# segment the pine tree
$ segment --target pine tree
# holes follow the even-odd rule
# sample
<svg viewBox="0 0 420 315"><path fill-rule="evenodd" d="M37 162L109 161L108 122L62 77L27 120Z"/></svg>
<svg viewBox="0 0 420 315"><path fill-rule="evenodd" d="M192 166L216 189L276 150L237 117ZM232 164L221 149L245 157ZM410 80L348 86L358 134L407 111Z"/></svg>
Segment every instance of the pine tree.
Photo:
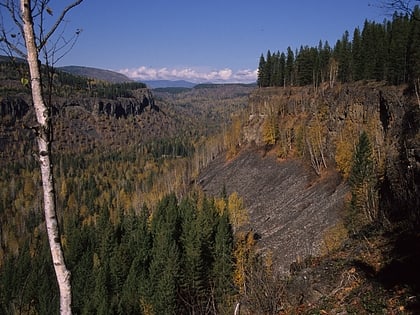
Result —
<svg viewBox="0 0 420 315"><path fill-rule="evenodd" d="M229 221L228 214L225 212L218 217L213 253L214 257L214 264L212 268L212 276L214 288L214 299L219 309L222 309L227 305L228 297L232 295L233 291L233 273L234 269L233 256L233 232Z"/></svg>
<svg viewBox="0 0 420 315"><path fill-rule="evenodd" d="M349 183L351 187L352 194L350 220L350 226L354 229L365 223L370 223L378 219L376 178L375 173L374 163L370 141L367 133L363 131L360 136L353 158L353 162L349 177Z"/></svg>
<svg viewBox="0 0 420 315"><path fill-rule="evenodd" d="M181 237L182 251L181 263L182 267L181 277L181 290L182 300L185 301L184 307L188 313L200 313L202 310L202 304L205 304L207 292L206 291L205 263L203 255L205 250L203 242L204 242L202 232L206 227L199 224L197 206L191 199L185 199L181 202L180 209L183 218L182 223L182 233Z"/></svg>
<svg viewBox="0 0 420 315"><path fill-rule="evenodd" d="M338 63L338 79L342 82L347 82L351 81L352 76L351 69L351 43L349 39L349 35L348 31L345 31L341 39L342 40L338 40L334 49L334 54Z"/></svg>
<svg viewBox="0 0 420 315"><path fill-rule="evenodd" d="M331 56L331 48L329 45L328 41L325 41L325 42L322 48L319 52L319 64L320 78L321 82L326 82L328 79L329 67L329 63Z"/></svg>
<svg viewBox="0 0 420 315"><path fill-rule="evenodd" d="M139 314L142 307L145 307L141 303L145 304L152 299L149 288L149 269L151 250L151 242L150 233L148 227L148 219L149 211L145 205L141 210L140 214L132 218L132 223L133 227L128 245L129 250L135 255L133 259L125 282L123 287L122 296L122 304L124 308L124 314Z"/></svg>
<svg viewBox="0 0 420 315"><path fill-rule="evenodd" d="M360 32L360 28L356 27L353 33L352 54L352 66L353 80L355 81L362 80L364 77L364 70L362 46L362 41Z"/></svg>
<svg viewBox="0 0 420 315"><path fill-rule="evenodd" d="M295 57L293 51L290 46L287 49L286 67L285 70L285 85L288 85L293 86L294 84L294 73Z"/></svg>
<svg viewBox="0 0 420 315"><path fill-rule="evenodd" d="M410 23L411 28L409 38L408 56L409 64L409 70L408 68L409 76L409 80L411 84L417 87L416 93L418 94L420 93L419 89L420 71L420 14L420 7L416 6L413 11L412 17Z"/></svg>
<svg viewBox="0 0 420 315"><path fill-rule="evenodd" d="M149 272L150 279L151 301L147 301L151 304L155 313L158 314L169 315L177 313L177 293L179 284L180 262L180 250L179 246L181 231L181 219L176 195L172 194L165 197L159 203L152 219L151 226L152 246L150 267Z"/></svg>
<svg viewBox="0 0 420 315"><path fill-rule="evenodd" d="M401 84L407 82L408 51L409 22L409 19L407 15L403 16L403 15L394 14L392 22L388 22L387 30L389 53L387 61L387 80L392 84Z"/></svg>

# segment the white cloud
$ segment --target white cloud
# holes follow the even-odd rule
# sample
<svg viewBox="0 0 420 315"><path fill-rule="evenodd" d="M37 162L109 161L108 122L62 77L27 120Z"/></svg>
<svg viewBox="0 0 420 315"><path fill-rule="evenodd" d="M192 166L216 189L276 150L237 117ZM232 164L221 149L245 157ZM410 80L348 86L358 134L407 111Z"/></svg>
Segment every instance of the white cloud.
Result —
<svg viewBox="0 0 420 315"><path fill-rule="evenodd" d="M203 70L203 69L184 67L186 68L169 68L165 67L161 68L154 68L143 66L131 69L121 69L119 72L133 79L142 81L153 80L185 80L197 83L203 82L224 83L246 83L255 82L257 78L257 70L245 69L234 71L230 68L226 68L218 70Z"/></svg>

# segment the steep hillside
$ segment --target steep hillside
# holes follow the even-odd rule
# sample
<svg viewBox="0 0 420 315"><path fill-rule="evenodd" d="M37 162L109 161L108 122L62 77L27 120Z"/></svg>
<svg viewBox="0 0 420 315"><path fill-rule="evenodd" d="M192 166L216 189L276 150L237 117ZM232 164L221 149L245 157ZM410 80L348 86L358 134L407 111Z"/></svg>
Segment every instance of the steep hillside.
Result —
<svg viewBox="0 0 420 315"><path fill-rule="evenodd" d="M218 196L224 187L228 194L235 192L244 197L244 204L249 214L249 225L243 228L252 230L256 233L261 250L272 253L273 259L277 270L283 273L288 271L292 262L311 255L317 255L326 249L324 243L326 230L337 224L340 220L344 206L344 198L349 189L336 172L331 171L320 179L306 166L301 161L294 159L279 162L273 154L263 156L263 152L253 149L246 149L231 161L226 161L224 157L219 156L204 169L200 176L199 181L205 192L211 195Z"/></svg>
<svg viewBox="0 0 420 315"><path fill-rule="evenodd" d="M250 97L249 112L241 122L241 133L232 132L228 138L232 145L228 155L214 159L200 175L200 184L208 194L219 195L224 187L228 193L235 191L242 195L250 217L250 224L244 228L255 233L257 247L264 253L271 253L275 270L290 272L283 284L283 293L272 297L286 314L416 314L419 310L419 292L420 274L417 267L420 260L418 253L420 210L419 188L420 184L420 112L414 93L406 86L391 86L378 82L359 82L315 89L311 87L267 88L255 90ZM368 136L372 151L370 156L374 173L369 203L361 204L360 190L349 179L355 171L355 156L360 144L360 136L363 132ZM244 308L249 311L256 304L254 293L244 294ZM264 292L267 288L257 287Z"/></svg>

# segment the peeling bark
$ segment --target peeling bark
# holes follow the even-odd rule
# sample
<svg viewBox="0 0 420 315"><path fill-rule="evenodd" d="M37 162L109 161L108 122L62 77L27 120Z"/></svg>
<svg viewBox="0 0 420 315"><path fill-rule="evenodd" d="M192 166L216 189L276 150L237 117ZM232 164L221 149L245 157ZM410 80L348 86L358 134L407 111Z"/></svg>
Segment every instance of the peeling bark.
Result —
<svg viewBox="0 0 420 315"><path fill-rule="evenodd" d="M66 267L60 236L56 211L55 196L53 173L53 166L51 160L51 119L49 110L44 101L43 96L41 78L41 72L39 60L39 52L36 46L30 0L21 0L21 11L23 22L24 37L27 50L27 59L30 72L32 97L38 123L37 132L37 139L39 154L39 159L43 188L44 210L47 232L52 258L60 293L60 314L71 315L71 294L70 273Z"/></svg>

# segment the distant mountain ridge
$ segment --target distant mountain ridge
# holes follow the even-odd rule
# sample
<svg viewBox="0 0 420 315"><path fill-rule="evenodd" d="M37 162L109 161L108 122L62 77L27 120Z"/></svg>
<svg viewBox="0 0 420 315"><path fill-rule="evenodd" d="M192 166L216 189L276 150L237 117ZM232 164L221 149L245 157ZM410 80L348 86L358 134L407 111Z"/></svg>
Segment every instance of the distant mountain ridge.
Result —
<svg viewBox="0 0 420 315"><path fill-rule="evenodd" d="M90 67L81 66L77 66L71 65L73 66L69 66L59 67L58 69L65 72L75 75L107 81L112 83L116 83L133 82L133 80L122 74L114 71L96 68Z"/></svg>
<svg viewBox="0 0 420 315"><path fill-rule="evenodd" d="M197 85L195 83L184 80L148 80L144 81L140 81L144 83L150 88L152 89L159 88L177 87L186 88L192 88Z"/></svg>

